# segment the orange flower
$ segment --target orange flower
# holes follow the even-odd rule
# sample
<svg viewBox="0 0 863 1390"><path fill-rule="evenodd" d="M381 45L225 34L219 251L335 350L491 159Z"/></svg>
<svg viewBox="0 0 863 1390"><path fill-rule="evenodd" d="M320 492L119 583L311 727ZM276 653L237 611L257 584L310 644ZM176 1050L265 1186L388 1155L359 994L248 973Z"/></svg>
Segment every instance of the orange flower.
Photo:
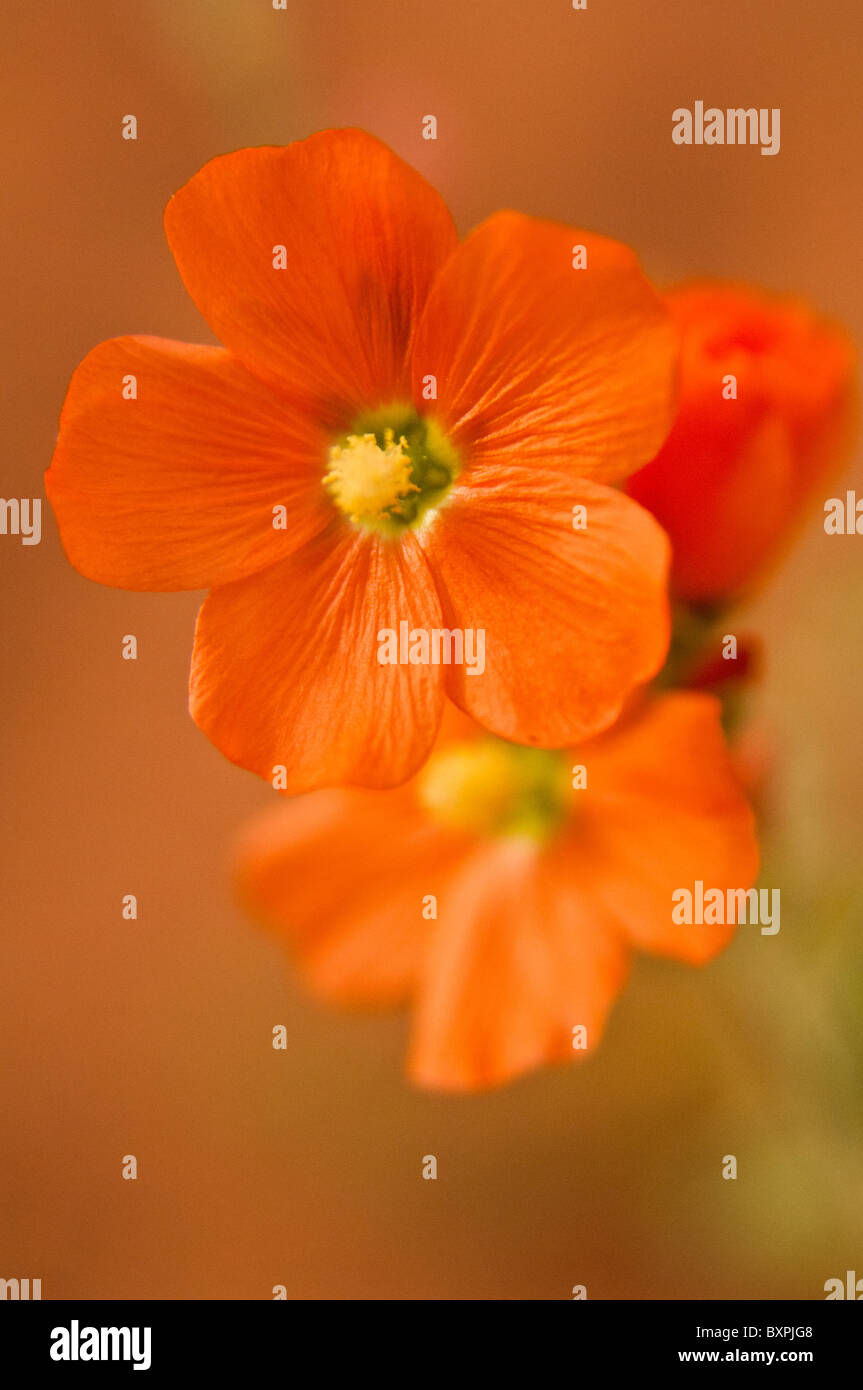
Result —
<svg viewBox="0 0 863 1390"><path fill-rule="evenodd" d="M468 1089L498 1084L544 1062L576 1058L595 1048L634 948L701 964L726 945L733 927L677 924L672 921L672 892L695 886L749 888L757 873L754 819L734 778L720 728L718 701L705 694L678 692L658 697L577 752L564 754L503 743L453 711L425 769L396 791L326 790L272 808L250 827L239 848L237 870L241 894L249 909L291 942L312 988L340 1004L414 1004L409 1070L414 1080L431 1088ZM586 786L574 790L576 765L586 770Z"/></svg>
<svg viewBox="0 0 863 1390"><path fill-rule="evenodd" d="M667 298L681 336L681 385L679 411L672 432L657 458L632 479L627 491L654 513L672 538L672 588L679 597L692 602L734 598L747 589L775 559L816 492L843 457L850 433L854 355L850 340L839 328L816 317L804 303L771 297L733 285L695 282L672 291Z"/></svg>
<svg viewBox="0 0 863 1390"><path fill-rule="evenodd" d="M100 344L80 365L69 388L47 486L68 558L83 574L102 583L143 590L212 589L198 619L191 680L192 717L229 759L268 778L284 763L289 791L342 782L391 786L413 773L432 747L443 705L444 673L435 665L380 665L377 642L382 630L484 629L485 674L450 665L444 685L453 700L502 737L559 747L610 725L631 689L657 672L667 647L667 542L654 519L609 484L655 455L671 424L676 347L669 317L628 249L603 238L506 211L491 217L461 243L439 194L386 147L361 131L327 131L285 148L246 149L209 162L168 204L166 234L187 288L225 349L131 336ZM573 244L586 247L586 269L574 269ZM586 508L587 529L572 526L577 506Z"/></svg>

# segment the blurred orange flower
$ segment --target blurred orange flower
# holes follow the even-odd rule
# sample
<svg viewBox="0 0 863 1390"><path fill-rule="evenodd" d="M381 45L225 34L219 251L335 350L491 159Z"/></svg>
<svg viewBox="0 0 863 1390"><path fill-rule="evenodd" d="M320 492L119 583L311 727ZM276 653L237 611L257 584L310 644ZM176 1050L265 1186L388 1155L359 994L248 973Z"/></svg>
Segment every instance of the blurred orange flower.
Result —
<svg viewBox="0 0 863 1390"><path fill-rule="evenodd" d="M633 477L627 490L657 517L673 540L672 587L678 597L695 602L735 598L749 587L777 557L817 490L840 464L850 438L853 409L854 349L841 328L819 318L804 304L731 284L688 283L666 296L681 336L681 387L679 409L674 428L655 460Z"/></svg>
<svg viewBox="0 0 863 1390"><path fill-rule="evenodd" d="M394 792L322 791L272 808L248 829L238 851L237 877L246 907L292 945L311 988L340 1004L415 1005L408 1072L427 1087L463 1090L498 1084L542 1063L576 1058L596 1047L634 947L699 965L728 942L732 927L672 923L672 893L700 879L722 890L751 886L758 861L754 818L734 777L720 727L719 703L709 695L677 691L651 700L576 754L519 747L489 736L461 714L449 710L434 753L420 775Z"/></svg>
<svg viewBox="0 0 863 1390"><path fill-rule="evenodd" d="M667 541L654 519L610 484L655 455L672 422L676 345L669 316L628 249L609 240L506 211L493 216L461 243L440 195L385 146L360 130L328 131L287 147L246 149L211 161L168 203L167 237L188 290L227 350L137 336L107 341L93 350L72 377L47 486L68 558L83 574L102 583L143 590L211 589L196 626L190 705L196 722L229 759L268 778L284 763L289 791L348 781L377 787L401 782L423 762L433 742L443 707L444 675L439 666L379 664L376 642L381 630L483 629L488 647L484 675L446 668L449 696L498 735L556 747L610 725L632 687L653 677L667 649ZM586 529L573 529L574 507L585 507Z"/></svg>

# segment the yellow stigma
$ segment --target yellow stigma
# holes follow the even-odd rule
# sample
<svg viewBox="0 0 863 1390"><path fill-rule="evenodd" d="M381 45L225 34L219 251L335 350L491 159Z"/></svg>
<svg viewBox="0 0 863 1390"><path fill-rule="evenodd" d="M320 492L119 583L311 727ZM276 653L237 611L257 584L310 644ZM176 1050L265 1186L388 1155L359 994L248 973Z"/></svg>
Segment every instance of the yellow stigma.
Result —
<svg viewBox="0 0 863 1390"><path fill-rule="evenodd" d="M378 444L375 434L349 435L345 444L332 446L329 450L329 468L324 477L324 482L341 511L355 523L370 524L399 516L405 499L419 489L411 480L412 463L406 439L402 435L396 442L392 428L384 431L384 446Z"/></svg>
<svg viewBox="0 0 863 1390"><path fill-rule="evenodd" d="M560 827L570 812L569 787L565 759L556 753L514 745L489 737L469 743L453 745L432 756L420 776L418 787L419 798L426 811L449 828L475 834L546 840Z"/></svg>

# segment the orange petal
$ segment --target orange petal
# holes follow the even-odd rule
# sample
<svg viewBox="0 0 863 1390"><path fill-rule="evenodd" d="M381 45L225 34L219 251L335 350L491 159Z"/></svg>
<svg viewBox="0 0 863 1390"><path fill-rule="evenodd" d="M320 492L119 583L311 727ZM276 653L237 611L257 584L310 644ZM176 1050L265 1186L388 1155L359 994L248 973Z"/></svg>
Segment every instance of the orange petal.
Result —
<svg viewBox="0 0 863 1390"><path fill-rule="evenodd" d="M73 376L61 415L59 439L45 482L69 560L86 577L121 588L148 590L199 589L232 581L279 561L323 527L332 513L320 486L327 446L321 434L222 349L146 337L127 337L103 342L84 359ZM286 508L286 529L273 529L275 506ZM137 398L124 399L123 390L134 376Z"/></svg>
<svg viewBox="0 0 863 1390"><path fill-rule="evenodd" d="M624 476L653 457L672 425L677 344L668 312L641 272L632 251L603 237L506 211L492 216L465 240L436 279L418 330L413 356L414 398L421 402L423 377L434 375L437 380L436 414L456 445L477 461L512 453L523 463L554 465L580 475L608 481ZM587 248L587 268L572 269L574 245Z"/></svg>
<svg viewBox="0 0 863 1390"><path fill-rule="evenodd" d="M399 629L400 620L417 627L440 627L439 607L422 553L410 534L397 543L335 525L292 557L249 579L213 590L198 617L191 677L191 711L197 724L228 759L271 780L278 765L287 768L287 792L299 792L344 782L384 788L404 781L426 758L440 721L443 697L440 667L378 664L380 629Z"/></svg>
<svg viewBox="0 0 863 1390"><path fill-rule="evenodd" d="M701 693L675 692L650 702L641 712L573 756L587 768L587 788L574 793L579 811L572 831L573 841L591 869L593 893L630 943L644 950L699 964L715 955L733 935L733 925L676 925L672 920L672 894L679 889L693 890L697 879L706 889L750 888L758 873L758 851L754 817L735 776L721 727L719 701Z"/></svg>
<svg viewBox="0 0 863 1390"><path fill-rule="evenodd" d="M616 490L559 473L497 464L472 472L468 486L458 488L421 538L437 584L447 625L485 630L485 672L471 675L466 665L447 668L448 694L462 708L497 735L519 742L557 748L588 737L612 723L633 686L652 677L664 661L669 636L666 588L668 549L664 534L652 517ZM586 507L587 529L573 529L573 506Z"/></svg>
<svg viewBox="0 0 863 1390"><path fill-rule="evenodd" d="M510 839L479 851L453 883L448 899L441 903L440 919L424 965L409 1057L409 1074L419 1085L448 1090L468 1090L500 1084L544 1062L579 1059L586 1051L573 1049L573 1028L585 1026L588 1052L598 1043L610 1005L623 983L628 955L617 934L605 929L597 913L587 914L577 886L552 870L535 846Z"/></svg>
<svg viewBox="0 0 863 1390"><path fill-rule="evenodd" d="M413 329L435 273L458 242L451 216L437 192L384 144L359 130L326 131L288 146L245 149L211 160L170 200L164 216L168 240L189 293L219 338L262 378L308 401L329 424L343 426L357 411L409 395L408 353ZM274 269L275 248L285 247L286 269Z"/></svg>
<svg viewBox="0 0 863 1390"><path fill-rule="evenodd" d="M418 812L412 795L397 790L386 794L345 790L316 792L300 801L282 802L251 824L237 850L237 881L247 909L292 943L309 984L318 993L338 1003L391 1005L405 1002L412 994L427 945L437 923L423 917L424 898L431 893L440 899L465 849L461 838L445 834Z"/></svg>

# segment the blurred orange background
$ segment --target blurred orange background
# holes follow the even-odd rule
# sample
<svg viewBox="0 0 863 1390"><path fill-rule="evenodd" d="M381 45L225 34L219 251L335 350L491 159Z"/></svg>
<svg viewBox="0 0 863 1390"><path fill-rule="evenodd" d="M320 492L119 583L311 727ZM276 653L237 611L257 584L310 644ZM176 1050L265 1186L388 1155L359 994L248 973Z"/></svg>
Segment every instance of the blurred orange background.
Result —
<svg viewBox="0 0 863 1390"><path fill-rule="evenodd" d="M782 931L774 938L744 926L726 955L703 972L645 959L638 964L595 1059L471 1099L420 1094L402 1080L403 1019L334 1014L303 996L277 946L233 906L226 858L236 830L273 792L220 757L187 717L186 684L197 597L124 594L85 581L67 565L46 503L41 546L0 536L3 940L0 988L0 1277L42 1277L44 1298L269 1298L278 1283L294 1298L556 1299L585 1283L589 1298L822 1298L825 1279L863 1268L861 826L863 539L826 536L817 513L781 571L736 625L764 634L769 662L756 707L778 756L761 883L782 888ZM328 126L359 125L385 140L443 191L462 233L500 206L572 222L632 243L659 284L706 272L802 294L863 338L859 78L863 12L856 0L727 0L722 6L594 0L577 13L568 0L291 0L285 12L265 0L105 0L45 5L6 0L0 22L6 71L3 116L3 496L41 496L65 389L75 365L98 340L129 332L214 341L182 287L161 229L165 201L209 157L246 145L283 144ZM670 113L693 102L782 108L782 150L768 159L754 148L674 146ZM863 482L858 461L825 497ZM123 894L138 895L139 921L121 920ZM124 634L138 636L138 662L120 659ZM737 1155L739 1180L721 1180L722 1156ZM424 1154L438 1156L438 1182L421 1179ZM138 1181L121 1180L123 1155L137 1155ZM438 141L421 139L423 115L437 115ZM137 142L120 138L125 114L138 117ZM287 1026L288 1051L272 1050L272 1027Z"/></svg>

